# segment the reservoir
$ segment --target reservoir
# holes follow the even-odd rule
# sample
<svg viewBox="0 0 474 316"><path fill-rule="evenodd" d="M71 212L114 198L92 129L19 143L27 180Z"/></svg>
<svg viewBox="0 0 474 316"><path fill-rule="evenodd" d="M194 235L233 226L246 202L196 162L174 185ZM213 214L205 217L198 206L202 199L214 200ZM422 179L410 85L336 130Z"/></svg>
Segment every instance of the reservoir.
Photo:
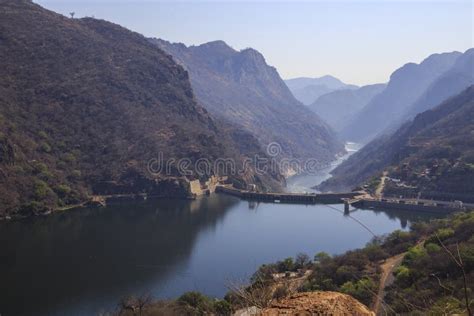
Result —
<svg viewBox="0 0 474 316"><path fill-rule="evenodd" d="M227 292L226 284L246 280L262 264L276 261L303 252L312 256L320 251L336 254L362 246L371 239L372 234L357 221L361 222L377 235L388 233L396 229L406 229L411 221L419 219L421 215L410 215L405 212L375 212L371 210L355 210L350 217L342 215L343 205L304 205L253 203L224 195L217 194L194 201L160 200L137 204L111 206L101 209L81 209L47 217L0 224L0 315L94 315L101 311L113 310L121 297L133 294L149 293L156 298L171 298L191 290L198 290L212 296L221 297Z"/></svg>
<svg viewBox="0 0 474 316"><path fill-rule="evenodd" d="M400 229L407 229L412 221L426 219L426 215L392 211L355 210L348 216L343 215L344 205L304 205L261 203L242 201L235 197L218 194L191 201L164 199L109 206L99 209L79 209L44 217L8 222L0 222L0 312L1 316L18 315L95 315L102 311L113 311L122 296L148 294L155 298L174 298L187 291L197 290L214 297L224 297L228 284L246 281L261 264L273 262L303 252L312 257L320 251L336 254L365 245L374 234L381 235ZM313 184L322 174L310 179L301 177L288 180L288 187L303 187L306 182Z"/></svg>

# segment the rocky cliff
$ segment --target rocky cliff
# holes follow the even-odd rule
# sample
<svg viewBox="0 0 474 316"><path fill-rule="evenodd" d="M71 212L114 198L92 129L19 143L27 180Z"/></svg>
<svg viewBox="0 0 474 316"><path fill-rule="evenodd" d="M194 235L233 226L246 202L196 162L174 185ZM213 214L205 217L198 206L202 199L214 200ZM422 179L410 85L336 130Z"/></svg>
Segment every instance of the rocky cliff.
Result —
<svg viewBox="0 0 474 316"><path fill-rule="evenodd" d="M316 115L295 99L277 72L275 68L268 66L263 56L254 49L235 50L222 41L217 41L195 46L188 47L183 44L174 44L158 39L149 40L168 53L189 72L193 89L199 101L211 114L235 124L255 136L264 148L271 142L276 142L280 144L282 151L282 157L299 158L318 158L322 163L334 159L334 155L343 151L343 144L337 139L333 130Z"/></svg>

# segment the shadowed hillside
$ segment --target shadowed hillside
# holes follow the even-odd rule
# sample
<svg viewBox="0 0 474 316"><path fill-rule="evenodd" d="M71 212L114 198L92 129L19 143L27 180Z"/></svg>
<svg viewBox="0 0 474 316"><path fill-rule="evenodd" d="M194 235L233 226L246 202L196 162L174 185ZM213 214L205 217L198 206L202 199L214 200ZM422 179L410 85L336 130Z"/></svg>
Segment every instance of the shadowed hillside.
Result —
<svg viewBox="0 0 474 316"><path fill-rule="evenodd" d="M416 116L414 120L405 124L391 136L385 136L377 139L368 144L333 171L334 177L321 185L321 189L328 190L345 189L360 184L385 170L389 176L401 180L399 184L388 185L384 194L395 194L430 197L444 199L459 199L465 201L472 200L474 195L473 177L474 171L474 85L466 90L431 110L426 111Z"/></svg>
<svg viewBox="0 0 474 316"><path fill-rule="evenodd" d="M254 49L246 49L239 52L230 47L222 41L217 41L195 46L187 47L183 44L173 44L156 38L150 41L169 53L189 71L192 85L198 99L211 114L236 124L245 130L255 135L264 147L271 142L278 142L282 148L282 156L298 158L316 158L323 162L334 160L334 155L343 151L343 144L337 140L331 128L318 117L295 99L275 69L267 65L263 56Z"/></svg>
<svg viewBox="0 0 474 316"><path fill-rule="evenodd" d="M430 86L416 102L407 109L406 118L412 118L417 114L427 110L437 105L450 97L458 94L471 85L474 84L474 49L469 49L459 57L451 68L433 82Z"/></svg>
<svg viewBox="0 0 474 316"><path fill-rule="evenodd" d="M252 137L244 135L228 135L194 99L187 72L170 57L140 35L108 22L89 18L71 19L44 9L30 1L0 0L0 54L2 61L0 74L0 214L18 212L24 214L81 202L96 188L106 183L110 191L121 193L146 192L161 195L184 195L182 180L167 181L168 175L153 177L147 171L147 162L162 153L164 159L186 157L194 161L200 158L206 158L212 161L219 157L230 157L240 161L239 145L233 140L244 137L252 151L259 151L259 146ZM234 179L260 183L250 171ZM175 167L170 169L170 176L180 176ZM270 181L277 183L282 179L276 174ZM193 168L187 178L197 178Z"/></svg>
<svg viewBox="0 0 474 316"><path fill-rule="evenodd" d="M385 89L386 85L384 84L367 85L357 89L344 89L338 90L322 95L313 103L307 106L313 111L330 124L333 129L339 132L347 126L353 117L377 95Z"/></svg>
<svg viewBox="0 0 474 316"><path fill-rule="evenodd" d="M342 132L343 137L348 140L360 142L368 142L395 122L399 122L405 115L406 111L414 102L418 100L430 85L441 75L450 69L462 53L457 52L452 53L434 54L425 59L419 64L409 63L398 69L392 74L385 90L371 100Z"/></svg>

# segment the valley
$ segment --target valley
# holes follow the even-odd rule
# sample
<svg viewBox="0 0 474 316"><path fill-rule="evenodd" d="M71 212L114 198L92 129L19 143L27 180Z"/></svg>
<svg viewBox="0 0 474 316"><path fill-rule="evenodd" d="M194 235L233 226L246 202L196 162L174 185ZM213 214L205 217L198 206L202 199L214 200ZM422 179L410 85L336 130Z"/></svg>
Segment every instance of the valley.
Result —
<svg viewBox="0 0 474 316"><path fill-rule="evenodd" d="M463 1L438 4L385 2L227 2L0 0L0 316L108 315L115 316L232 315L236 316L293 314L360 315L473 315L474 256L474 53L470 10Z"/></svg>

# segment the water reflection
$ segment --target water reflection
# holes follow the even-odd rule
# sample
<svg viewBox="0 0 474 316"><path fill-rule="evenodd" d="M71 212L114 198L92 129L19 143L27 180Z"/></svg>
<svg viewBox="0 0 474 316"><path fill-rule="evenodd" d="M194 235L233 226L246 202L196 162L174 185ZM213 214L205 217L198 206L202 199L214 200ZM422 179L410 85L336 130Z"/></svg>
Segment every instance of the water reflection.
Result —
<svg viewBox="0 0 474 316"><path fill-rule="evenodd" d="M175 297L186 291L199 290L213 296L223 296L229 280L247 278L262 264L275 261L302 252L312 255L320 251L336 254L362 246L373 237L359 224L362 223L378 235L409 226L410 222L426 217L405 212L356 210L347 217L343 216L344 205L300 205L251 202L224 195L214 195L193 201L161 200L125 205L110 206L103 209L84 209L42 218L0 224L0 314L7 315L92 315L103 309L111 310L122 296L149 292L155 297Z"/></svg>
<svg viewBox="0 0 474 316"><path fill-rule="evenodd" d="M194 201L163 200L131 205L118 205L100 209L84 209L50 217L3 224L0 227L0 247L1 251L0 270L0 313L8 315L49 313L54 310L61 310L77 305L87 305L92 309L97 310L107 298L115 301L121 296L145 291L157 283L162 283L189 259L197 235L202 229L215 227L228 210L239 201L231 199L208 198ZM82 306L77 312L85 311Z"/></svg>

